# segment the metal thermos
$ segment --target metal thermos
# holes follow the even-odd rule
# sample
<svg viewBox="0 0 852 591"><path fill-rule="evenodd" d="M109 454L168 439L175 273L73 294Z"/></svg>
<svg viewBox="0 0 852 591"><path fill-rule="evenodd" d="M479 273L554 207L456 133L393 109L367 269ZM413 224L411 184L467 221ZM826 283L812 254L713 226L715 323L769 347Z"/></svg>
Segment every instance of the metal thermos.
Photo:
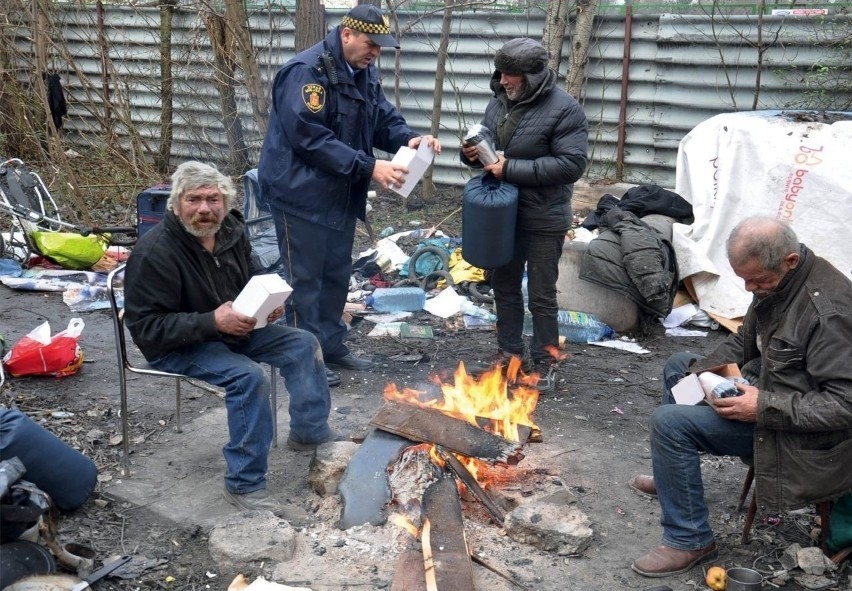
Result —
<svg viewBox="0 0 852 591"><path fill-rule="evenodd" d="M491 135L490 131L487 127L477 124L470 128L463 141L468 145L472 145L476 147L479 161L484 165L492 164L498 161L498 157L493 147L490 139Z"/></svg>

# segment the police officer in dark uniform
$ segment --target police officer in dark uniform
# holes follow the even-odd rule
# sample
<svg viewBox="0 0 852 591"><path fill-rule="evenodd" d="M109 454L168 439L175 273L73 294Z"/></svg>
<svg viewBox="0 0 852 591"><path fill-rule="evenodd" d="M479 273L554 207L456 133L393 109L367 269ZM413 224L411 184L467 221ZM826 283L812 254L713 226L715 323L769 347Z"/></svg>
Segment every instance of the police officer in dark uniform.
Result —
<svg viewBox="0 0 852 591"><path fill-rule="evenodd" d="M404 184L406 167L373 157L374 147L394 155L402 145L416 149L424 140L438 153L441 145L435 137L415 134L395 107L387 100L381 87L379 70L373 65L383 47L400 47L391 33L388 19L374 5L364 4L353 8L323 41L293 57L276 75L273 88L273 107L258 166L261 189L272 210L286 275L294 291L287 304L286 317L289 324L313 332L321 344L327 366L336 369L369 370L373 362L353 355L344 343L346 327L341 318L348 292L356 218L365 218L367 189L372 179L385 188ZM329 370L329 385L340 383L339 376Z"/></svg>

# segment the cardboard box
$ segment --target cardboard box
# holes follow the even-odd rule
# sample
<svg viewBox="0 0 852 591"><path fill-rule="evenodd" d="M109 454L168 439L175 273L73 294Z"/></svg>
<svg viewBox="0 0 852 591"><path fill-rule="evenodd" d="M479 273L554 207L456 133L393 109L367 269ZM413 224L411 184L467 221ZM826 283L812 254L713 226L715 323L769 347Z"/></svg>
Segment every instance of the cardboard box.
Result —
<svg viewBox="0 0 852 591"><path fill-rule="evenodd" d="M697 374L690 374L685 377L672 388L672 393L677 403L682 404L695 405L706 398L705 393L700 384ZM736 364L727 364L707 369L699 373L710 372L716 374L722 377L741 377L740 370Z"/></svg>
<svg viewBox="0 0 852 591"><path fill-rule="evenodd" d="M283 305L292 292L292 287L277 274L273 273L253 276L232 304L233 309L243 314L257 318L255 329L266 326L269 314L276 308Z"/></svg>
<svg viewBox="0 0 852 591"><path fill-rule="evenodd" d="M405 146L401 147L391 161L393 164L400 164L407 167L409 171L406 176L404 184L400 187L395 185L390 189L404 197L408 196L415 186L421 179L432 162L435 156L435 152L428 146L426 141L422 140L419 146L416 150Z"/></svg>

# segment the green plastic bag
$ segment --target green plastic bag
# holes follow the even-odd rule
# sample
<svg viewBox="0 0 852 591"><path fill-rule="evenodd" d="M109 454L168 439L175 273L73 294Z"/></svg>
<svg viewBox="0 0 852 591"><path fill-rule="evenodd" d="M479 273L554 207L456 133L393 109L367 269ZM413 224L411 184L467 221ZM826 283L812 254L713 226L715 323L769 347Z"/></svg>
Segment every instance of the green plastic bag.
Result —
<svg viewBox="0 0 852 591"><path fill-rule="evenodd" d="M78 270L90 268L103 256L108 239L102 235L94 235L84 236L75 233L61 232L33 232L31 236L41 254L64 268Z"/></svg>

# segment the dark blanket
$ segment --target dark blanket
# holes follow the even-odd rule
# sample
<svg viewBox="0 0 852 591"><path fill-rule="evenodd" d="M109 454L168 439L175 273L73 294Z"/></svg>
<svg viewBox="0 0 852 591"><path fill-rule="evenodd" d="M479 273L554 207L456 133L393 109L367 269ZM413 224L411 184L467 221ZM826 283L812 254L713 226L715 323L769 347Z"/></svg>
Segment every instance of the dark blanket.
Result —
<svg viewBox="0 0 852 591"><path fill-rule="evenodd" d="M582 227L592 230L602 225L602 218L609 210L617 206L623 210L634 214L639 218L652 214L659 214L674 218L677 222L690 224L694 221L692 207L685 199L676 193L655 185L641 185L629 189L620 200L610 194L606 194L599 200L597 209L584 220Z"/></svg>

